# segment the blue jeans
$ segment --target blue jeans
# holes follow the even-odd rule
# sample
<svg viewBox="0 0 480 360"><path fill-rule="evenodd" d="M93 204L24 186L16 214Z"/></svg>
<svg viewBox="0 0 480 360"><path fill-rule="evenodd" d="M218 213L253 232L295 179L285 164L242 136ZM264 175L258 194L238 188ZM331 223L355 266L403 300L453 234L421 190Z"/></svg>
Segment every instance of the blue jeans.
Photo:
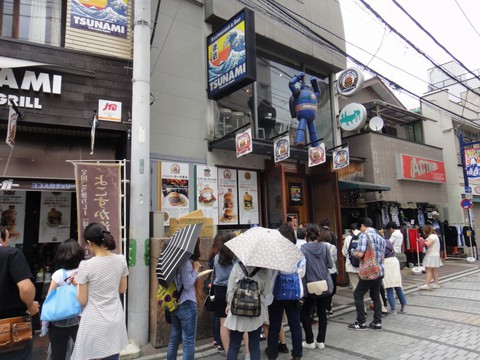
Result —
<svg viewBox="0 0 480 360"><path fill-rule="evenodd" d="M248 332L249 342L249 348L251 360L260 360L261 356L260 347L260 340L261 326L259 328L253 331ZM230 330L230 343L228 352L227 356L227 360L236 360L239 352L244 332Z"/></svg>
<svg viewBox="0 0 480 360"><path fill-rule="evenodd" d="M222 343L220 335L220 318L218 317L213 313L212 322L213 337L215 342L217 342L218 345L222 345Z"/></svg>
<svg viewBox="0 0 480 360"><path fill-rule="evenodd" d="M396 310L395 309L394 288L401 305L405 305L407 304L405 296L402 287L395 287L393 288L387 288L387 296L390 307L392 310Z"/></svg>
<svg viewBox="0 0 480 360"><path fill-rule="evenodd" d="M180 305L176 310L171 313L172 323L172 328L167 351L167 360L176 360L179 345L181 341L183 345L183 360L193 360L195 355L195 340L196 336L197 314L198 311L196 302L189 300L187 300Z"/></svg>
<svg viewBox="0 0 480 360"><path fill-rule="evenodd" d="M273 300L272 304L268 307L269 315L269 322L270 324L268 334L268 346L266 351L269 359L276 359L278 356L278 350L279 334L282 324L284 309L286 314L291 333L292 341L292 357L302 358L302 332L300 318L300 314L299 301L296 300L282 301Z"/></svg>
<svg viewBox="0 0 480 360"><path fill-rule="evenodd" d="M103 360L119 360L119 354L115 354L110 356L100 359Z"/></svg>

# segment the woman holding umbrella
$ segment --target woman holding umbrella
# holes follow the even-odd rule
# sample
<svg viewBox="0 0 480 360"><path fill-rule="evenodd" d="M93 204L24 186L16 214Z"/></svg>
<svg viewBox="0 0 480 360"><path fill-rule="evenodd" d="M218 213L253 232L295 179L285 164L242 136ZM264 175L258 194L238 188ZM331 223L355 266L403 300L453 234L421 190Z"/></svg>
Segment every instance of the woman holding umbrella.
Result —
<svg viewBox="0 0 480 360"><path fill-rule="evenodd" d="M190 257L179 269L174 281L177 288L181 293L177 309L171 312L172 328L167 350L167 360L176 360L179 345L181 341L183 345L183 360L192 360L195 356L195 344L197 321L197 313L198 313L195 289L194 285L198 275L201 270L202 266L198 260L200 258L199 241L197 240L193 254Z"/></svg>

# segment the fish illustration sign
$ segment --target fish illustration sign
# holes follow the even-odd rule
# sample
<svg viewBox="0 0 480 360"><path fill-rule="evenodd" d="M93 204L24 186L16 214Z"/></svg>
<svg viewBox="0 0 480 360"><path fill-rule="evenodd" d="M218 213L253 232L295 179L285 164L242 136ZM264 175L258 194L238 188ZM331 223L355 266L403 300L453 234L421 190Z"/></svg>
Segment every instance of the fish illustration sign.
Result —
<svg viewBox="0 0 480 360"><path fill-rule="evenodd" d="M354 131L360 128L365 124L367 116L367 112L365 108L362 104L352 103L347 105L341 110L339 118L339 123L342 130L347 131Z"/></svg>
<svg viewBox="0 0 480 360"><path fill-rule="evenodd" d="M128 0L70 0L71 6L70 27L94 31L123 38L127 38L127 22Z"/></svg>
<svg viewBox="0 0 480 360"><path fill-rule="evenodd" d="M244 8L229 20L217 31L207 37L207 54L208 88L207 90L209 99L217 100L251 83L256 80L255 43L254 12L249 9Z"/></svg>

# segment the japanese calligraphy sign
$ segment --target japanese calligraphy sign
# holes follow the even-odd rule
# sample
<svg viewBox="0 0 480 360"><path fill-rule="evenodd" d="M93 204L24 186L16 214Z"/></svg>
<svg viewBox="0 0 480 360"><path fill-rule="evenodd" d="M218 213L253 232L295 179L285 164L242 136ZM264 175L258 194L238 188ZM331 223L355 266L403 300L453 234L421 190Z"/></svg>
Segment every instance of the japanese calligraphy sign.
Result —
<svg viewBox="0 0 480 360"><path fill-rule="evenodd" d="M70 238L70 224L71 202L71 198L72 194L69 192L42 192L41 195L40 216L39 233L38 243L61 242L69 238Z"/></svg>
<svg viewBox="0 0 480 360"><path fill-rule="evenodd" d="M75 163L75 176L77 191L78 236L82 246L86 246L83 236L83 231L87 225L93 222L97 222L103 224L108 230L114 238L116 242L116 253L121 253L121 246L120 242L121 234L121 164L103 164ZM85 255L90 255L88 249Z"/></svg>

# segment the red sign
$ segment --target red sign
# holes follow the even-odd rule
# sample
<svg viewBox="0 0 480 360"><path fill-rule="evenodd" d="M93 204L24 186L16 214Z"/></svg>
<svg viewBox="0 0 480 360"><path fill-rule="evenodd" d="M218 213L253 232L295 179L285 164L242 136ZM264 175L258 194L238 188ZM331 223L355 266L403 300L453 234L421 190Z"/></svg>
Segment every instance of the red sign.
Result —
<svg viewBox="0 0 480 360"><path fill-rule="evenodd" d="M400 154L397 159L397 167L399 171L397 171L398 179L407 180L441 183L445 183L446 181L444 162L418 157Z"/></svg>

